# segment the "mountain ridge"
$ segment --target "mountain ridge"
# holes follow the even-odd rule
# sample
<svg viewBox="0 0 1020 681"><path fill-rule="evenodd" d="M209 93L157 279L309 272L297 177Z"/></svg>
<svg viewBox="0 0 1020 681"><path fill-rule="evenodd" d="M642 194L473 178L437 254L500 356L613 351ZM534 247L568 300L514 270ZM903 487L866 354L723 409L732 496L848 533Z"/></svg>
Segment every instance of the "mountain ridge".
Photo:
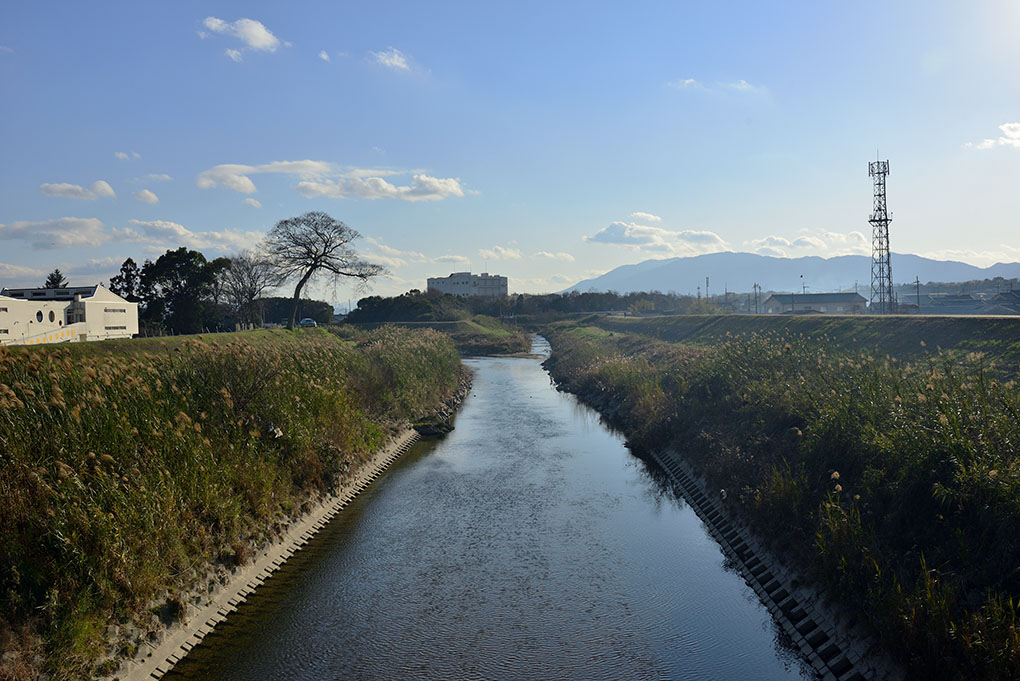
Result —
<svg viewBox="0 0 1020 681"><path fill-rule="evenodd" d="M695 256L653 259L618 267L602 275L582 281L560 292L613 291L624 293L655 290L685 294L705 293L705 278L709 278L709 293L714 295L725 291L747 292L757 282L765 291L786 292L822 292L857 290L866 292L870 289L871 257L864 255L846 255L827 258L812 256L785 258L738 252L721 252ZM922 284L930 282L957 282L1002 277L1007 279L1020 278L1020 262L1007 263L1002 262L983 268L958 261L930 259L912 254L892 253L893 280L895 284L912 283L916 276Z"/></svg>

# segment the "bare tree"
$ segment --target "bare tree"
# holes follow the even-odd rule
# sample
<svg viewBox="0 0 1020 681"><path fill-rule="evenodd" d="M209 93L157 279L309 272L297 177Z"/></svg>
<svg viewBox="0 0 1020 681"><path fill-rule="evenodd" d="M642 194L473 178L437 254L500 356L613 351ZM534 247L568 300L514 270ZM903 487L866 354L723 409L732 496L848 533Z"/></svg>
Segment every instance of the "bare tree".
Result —
<svg viewBox="0 0 1020 681"><path fill-rule="evenodd" d="M266 249L274 263L282 281L297 278L287 328L293 330L298 303L302 289L310 280L322 274L331 275L335 283L340 277L354 278L364 282L383 272L383 267L362 260L350 244L361 236L356 230L322 212L312 211L299 216L278 222L266 237Z"/></svg>
<svg viewBox="0 0 1020 681"><path fill-rule="evenodd" d="M231 257L229 268L221 272L223 291L229 304L234 308L242 322L253 325L262 321L261 297L266 290L279 285L280 279L272 263L267 256L259 252L248 250Z"/></svg>

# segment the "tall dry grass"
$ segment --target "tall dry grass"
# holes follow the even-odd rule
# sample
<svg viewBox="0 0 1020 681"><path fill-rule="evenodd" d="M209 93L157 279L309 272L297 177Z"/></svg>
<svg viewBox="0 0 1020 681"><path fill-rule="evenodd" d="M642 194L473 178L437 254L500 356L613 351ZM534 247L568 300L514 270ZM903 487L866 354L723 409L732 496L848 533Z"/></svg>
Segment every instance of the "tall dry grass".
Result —
<svg viewBox="0 0 1020 681"><path fill-rule="evenodd" d="M181 586L199 563L239 554L265 539L272 524L296 513L309 495L329 491L341 476L351 474L384 441L394 424L416 419L454 393L462 369L453 343L437 332L388 329L366 334L357 346L320 331L182 339L141 347L133 344L0 349L0 640L5 644L5 674L50 672L56 678L81 678L90 675L107 624L123 622L140 612L155 595ZM43 655L23 655L28 641L42 639Z"/></svg>
<svg viewBox="0 0 1020 681"><path fill-rule="evenodd" d="M889 356L833 351L830 344L777 334L753 334L708 346L670 344L600 329L564 326L549 333L554 349L552 371L563 386L590 401L644 448L678 447L714 485L728 490L749 523L782 553L823 584L845 611L868 623L918 679L1020 679L1020 634L1016 629L1020 594L1020 398L1014 381L991 378L1016 372L1000 366L991 371L979 353L952 359L922 348L921 359L907 364Z"/></svg>

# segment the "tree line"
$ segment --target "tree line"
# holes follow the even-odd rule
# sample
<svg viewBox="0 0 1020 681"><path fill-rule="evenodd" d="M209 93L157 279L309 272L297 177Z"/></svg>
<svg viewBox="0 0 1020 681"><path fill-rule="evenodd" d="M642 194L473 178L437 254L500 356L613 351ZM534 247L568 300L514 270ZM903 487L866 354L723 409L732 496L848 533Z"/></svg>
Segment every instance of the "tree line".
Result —
<svg viewBox="0 0 1020 681"><path fill-rule="evenodd" d="M415 289L396 297L369 296L361 299L347 319L353 323L375 323L393 321L456 321L480 314L496 317L525 316L533 319L556 318L564 315L603 312L616 312L674 314L711 311L706 308L707 301L673 293L651 292L618 293L614 292L572 292L564 294L515 294L502 298L468 296L460 297Z"/></svg>
<svg viewBox="0 0 1020 681"><path fill-rule="evenodd" d="M139 303L139 322L145 332L199 333L203 330L231 330L237 326L260 326L266 321L286 320L287 328L293 328L300 314L325 323L332 320L332 307L325 302L301 300L301 294L307 284L319 277L348 278L364 282L381 273L383 267L363 261L351 245L361 234L323 212L310 212L277 223L260 245L232 256L208 260L201 252L183 247L167 251L154 261L146 260L140 267L132 257L125 260L118 274L110 279L110 290L130 301ZM266 292L295 281L294 293L289 299L266 296Z"/></svg>

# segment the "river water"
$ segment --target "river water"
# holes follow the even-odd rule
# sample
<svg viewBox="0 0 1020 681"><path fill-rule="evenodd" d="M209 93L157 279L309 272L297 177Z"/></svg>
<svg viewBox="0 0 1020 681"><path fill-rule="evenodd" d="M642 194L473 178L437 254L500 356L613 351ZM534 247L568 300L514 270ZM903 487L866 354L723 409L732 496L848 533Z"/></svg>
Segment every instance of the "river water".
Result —
<svg viewBox="0 0 1020 681"><path fill-rule="evenodd" d="M567 394L556 392L537 358L482 358L465 360L474 372L474 386L456 419L456 429L442 440L419 444L353 503L176 667L171 678L218 680L320 679L675 679L720 680L816 678L783 643L769 615L725 558L692 510L674 495L658 474L628 452L621 437L602 426L597 415ZM544 354L549 347L539 338L533 351Z"/></svg>

